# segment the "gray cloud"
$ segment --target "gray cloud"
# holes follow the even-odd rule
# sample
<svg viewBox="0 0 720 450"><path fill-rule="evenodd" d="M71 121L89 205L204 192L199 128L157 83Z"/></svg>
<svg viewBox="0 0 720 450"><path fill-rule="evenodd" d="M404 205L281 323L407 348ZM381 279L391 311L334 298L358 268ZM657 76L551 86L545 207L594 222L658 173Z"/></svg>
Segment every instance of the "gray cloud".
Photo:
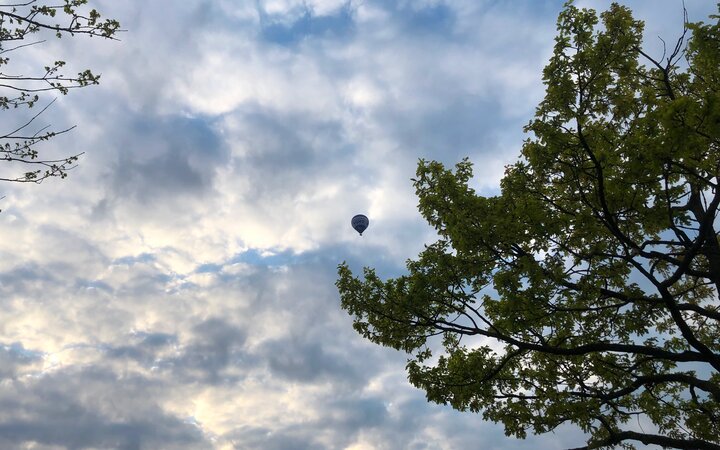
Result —
<svg viewBox="0 0 720 450"><path fill-rule="evenodd" d="M499 151L498 142L499 135L508 132L514 121L497 119L493 122L484 120L487 116L496 114L502 108L496 100L470 96L463 98L461 92L450 95L441 91L427 93L439 99L449 97L454 100L439 102L432 108L407 117L406 113L390 108L381 112L382 121L388 124L388 130L400 144L402 148L414 149L416 157L438 160L450 165L467 156ZM424 130L434 130L430 134Z"/></svg>
<svg viewBox="0 0 720 450"><path fill-rule="evenodd" d="M266 356L270 370L277 376L300 382L308 382L329 381L334 383L367 382L362 374L362 367L358 364L354 364L347 357L346 353L334 353L324 346L324 342L314 342L310 343L302 342L302 338L298 336L286 339L267 342L259 351Z"/></svg>
<svg viewBox="0 0 720 450"><path fill-rule="evenodd" d="M103 85L60 99L47 115L49 123L80 125L77 131L50 142L58 153L68 148L87 152L68 180L36 186L7 186L0 216L0 401L0 448L81 449L339 449L353 446L377 449L546 449L581 445L583 434L573 429L521 441L506 438L501 426L427 402L422 392L409 386L404 370L406 355L366 343L353 330L334 287L336 264L346 259L354 270L370 264L383 276L402 274L404 262L435 237L418 214L410 182L418 156L452 163L469 154L476 161L482 190L495 189L505 163L515 158L522 141L521 130L543 93L540 70L550 52L558 2L388 1L276 0L272 2L202 1L102 2L98 9L120 19L128 30L117 43L71 39L51 42L42 59L61 49L65 58L103 72ZM675 25L658 6L634 2L656 30L674 33ZM359 211L371 215L371 227L361 239L349 227L349 218ZM699 3L688 2L692 14L701 19Z"/></svg>
<svg viewBox="0 0 720 450"><path fill-rule="evenodd" d="M132 132L118 136L117 145L120 150L108 181L111 201L133 201L145 206L151 207L165 202L183 203L189 198L205 195L212 189L216 167L224 163L227 158L227 152L216 132L206 120L184 118L176 116L159 120L148 117L141 116L126 125Z"/></svg>
<svg viewBox="0 0 720 450"><path fill-rule="evenodd" d="M290 430L275 431L268 428L243 427L225 436L232 444L234 448L252 450L275 450L294 449L305 450L322 448L311 434L309 430L298 428Z"/></svg>
<svg viewBox="0 0 720 450"><path fill-rule="evenodd" d="M452 35L454 31L454 27L457 13L450 4L443 2L403 2L379 1L375 3L390 11L393 16L393 22L398 23L403 33L411 36L424 35L433 35L433 37L440 39L445 39Z"/></svg>
<svg viewBox="0 0 720 450"><path fill-rule="evenodd" d="M141 332L139 333L133 333L132 338L125 343L118 346L107 346L105 349L106 357L120 359L131 359L136 361L146 368L151 369L157 364L162 352L170 346L177 345L177 336L171 334L158 332L158 333Z"/></svg>
<svg viewBox="0 0 720 450"><path fill-rule="evenodd" d="M236 153L234 164L238 175L247 180L249 187L245 193L247 202L268 202L283 196L303 191L320 180L337 177L339 173L331 171L333 166L342 167L352 155L353 146L344 135L343 124L328 118L312 117L298 113L287 113L250 106L233 114L233 121L239 128L232 133L238 138L233 144L240 148Z"/></svg>
<svg viewBox="0 0 720 450"><path fill-rule="evenodd" d="M161 362L161 369L167 366L171 367L175 376L182 380L212 384L223 383L237 383L240 379L237 373L229 373L225 370L230 366L246 371L247 358L243 358L242 348L246 337L245 331L219 318L212 318L199 323L193 327L193 339L182 348L180 356Z"/></svg>
<svg viewBox="0 0 720 450"><path fill-rule="evenodd" d="M31 442L71 449L99 448L137 450L144 448L168 449L173 448L197 448L207 444L197 428L165 413L160 406L153 402L153 387L147 380L133 376L120 377L115 373L95 368L88 368L48 374L22 382L18 381L0 386L0 443L6 448L17 448L20 444Z"/></svg>
<svg viewBox="0 0 720 450"><path fill-rule="evenodd" d="M24 348L22 343L16 342L11 344L0 345L0 380L11 379L15 379L18 374L23 372L25 368L38 362L43 358L41 353Z"/></svg>

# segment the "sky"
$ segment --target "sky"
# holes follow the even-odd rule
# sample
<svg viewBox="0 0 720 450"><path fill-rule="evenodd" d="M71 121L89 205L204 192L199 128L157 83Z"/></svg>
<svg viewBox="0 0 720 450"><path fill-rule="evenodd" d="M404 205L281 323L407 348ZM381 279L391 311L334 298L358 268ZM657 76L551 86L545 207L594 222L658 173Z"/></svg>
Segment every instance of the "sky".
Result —
<svg viewBox="0 0 720 450"><path fill-rule="evenodd" d="M583 433L567 426L552 434L519 440L505 437L502 426L482 421L481 416L426 402L424 394L406 382L406 354L367 343L352 329L352 320L340 307L335 282L337 265L345 260L355 272L372 265L384 278L402 274L405 262L434 240L434 233L417 211L412 181L419 157L453 164L467 156L475 163L474 189L483 196L497 194L504 167L518 157L527 124L545 91L540 74L552 51L556 18L564 2L556 0L284 0L90 1L102 14L122 22L120 41L68 37L28 48L19 63L32 67L63 58L70 74L88 67L101 74L101 85L41 99L42 106L58 98L39 121L60 128L77 125L76 129L41 145L47 157L86 152L68 178L35 185L0 185L0 389L0 448L47 450L70 449L552 449L583 445ZM625 2L646 25L646 49L660 57L663 39L672 44L682 31L682 1L676 0ZM705 20L716 8L710 0L684 0L691 21ZM350 218L360 212L370 217L370 226L361 238L350 227ZM609 1L583 0L576 4L606 10ZM2 111L3 127L25 112Z"/></svg>

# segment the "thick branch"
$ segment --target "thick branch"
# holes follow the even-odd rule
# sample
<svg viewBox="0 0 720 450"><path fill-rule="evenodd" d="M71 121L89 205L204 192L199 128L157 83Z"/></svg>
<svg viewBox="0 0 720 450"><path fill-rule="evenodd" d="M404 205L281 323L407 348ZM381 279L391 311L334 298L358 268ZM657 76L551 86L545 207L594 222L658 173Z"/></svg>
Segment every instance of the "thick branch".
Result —
<svg viewBox="0 0 720 450"><path fill-rule="evenodd" d="M493 338L525 350L535 351L548 354L572 356L579 356L592 353L609 352L644 355L675 362L704 362L712 364L713 359L702 353L693 351L671 352L655 347L631 344L623 344L608 342L598 342L569 348L526 342L507 335L483 329L468 327L440 319L432 319L425 317L420 317L421 321L417 321L411 325L436 328L441 331L469 335L478 335Z"/></svg>
<svg viewBox="0 0 720 450"><path fill-rule="evenodd" d="M645 445L658 445L665 448L673 448L691 450L720 450L720 445L711 442L698 439L680 439L659 435L650 434L631 431L620 431L611 433L611 436L604 440L583 447L579 447L571 450L584 450L595 449L608 446L613 446L628 440L640 441Z"/></svg>

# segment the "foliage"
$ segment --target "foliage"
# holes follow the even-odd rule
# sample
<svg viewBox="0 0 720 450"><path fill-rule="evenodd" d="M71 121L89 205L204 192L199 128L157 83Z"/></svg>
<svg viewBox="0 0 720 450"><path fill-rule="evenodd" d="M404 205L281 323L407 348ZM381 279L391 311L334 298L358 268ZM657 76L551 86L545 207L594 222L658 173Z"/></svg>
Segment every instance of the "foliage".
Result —
<svg viewBox="0 0 720 450"><path fill-rule="evenodd" d="M113 39L119 28L119 22L111 19L102 20L97 10L86 8L87 0L65 0L59 5L36 0L20 3L0 5L0 112L23 107L33 108L38 102L40 92L54 91L65 95L72 89L98 84L100 76L87 69L74 76L66 76L62 70L66 63L60 60L50 62L32 75L8 72L12 58L17 52L47 42L40 37L48 32L56 37L86 35ZM46 127L35 130L30 129L38 117L47 109L47 105L20 126L7 132L0 132L0 158L6 162L27 169L16 175L0 177L0 181L28 182L39 183L50 177L65 177L81 154L77 154L56 160L42 159L36 147L40 142L69 131L74 127L57 131L50 130Z"/></svg>
<svg viewBox="0 0 720 450"><path fill-rule="evenodd" d="M543 72L546 94L529 125L519 161L506 168L499 196L481 197L471 188L472 170L467 158L450 170L437 162L420 161L415 184L420 211L440 236L407 266L409 274L383 282L370 267L358 278L342 263L337 283L343 306L353 317L356 330L373 342L410 353L407 367L410 383L426 391L427 400L478 413L486 419L504 424L506 434L525 438L527 433L547 433L568 422L577 426L589 436L585 448L632 447L634 442L686 449L720 448L720 247L717 229L720 191L720 16L711 16L712 24L690 23L672 51L656 61L641 49L643 22L634 19L627 8L614 4L601 15L568 2L559 17L553 57Z"/></svg>

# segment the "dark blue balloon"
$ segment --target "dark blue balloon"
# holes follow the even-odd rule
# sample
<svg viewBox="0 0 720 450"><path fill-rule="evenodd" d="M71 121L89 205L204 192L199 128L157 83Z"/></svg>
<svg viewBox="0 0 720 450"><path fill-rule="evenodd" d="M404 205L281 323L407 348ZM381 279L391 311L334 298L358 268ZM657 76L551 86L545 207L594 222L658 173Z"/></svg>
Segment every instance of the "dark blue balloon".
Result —
<svg viewBox="0 0 720 450"><path fill-rule="evenodd" d="M369 224L369 219L364 215L360 214L354 216L351 220L351 224L354 229L362 236L363 231L365 231Z"/></svg>

